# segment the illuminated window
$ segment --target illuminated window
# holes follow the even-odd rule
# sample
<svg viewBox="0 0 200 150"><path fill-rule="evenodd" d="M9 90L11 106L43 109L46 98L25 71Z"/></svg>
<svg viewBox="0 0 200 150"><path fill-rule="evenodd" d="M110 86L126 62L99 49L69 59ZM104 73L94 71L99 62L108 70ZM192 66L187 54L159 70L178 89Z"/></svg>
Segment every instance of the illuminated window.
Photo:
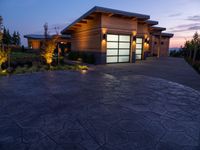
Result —
<svg viewBox="0 0 200 150"><path fill-rule="evenodd" d="M136 49L135 53L136 57L136 60L141 60L142 58L142 51L143 39L141 38L136 38Z"/></svg>

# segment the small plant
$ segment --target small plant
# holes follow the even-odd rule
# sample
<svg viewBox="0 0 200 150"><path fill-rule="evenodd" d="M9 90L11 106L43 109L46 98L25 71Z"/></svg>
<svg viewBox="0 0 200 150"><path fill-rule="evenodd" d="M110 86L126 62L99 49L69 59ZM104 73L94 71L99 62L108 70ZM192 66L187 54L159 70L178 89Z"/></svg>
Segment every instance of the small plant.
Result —
<svg viewBox="0 0 200 150"><path fill-rule="evenodd" d="M52 40L50 40L46 42L46 46L44 52L43 51L42 55L45 59L47 64L50 66L52 62L53 58L53 54L56 47L55 44L56 43Z"/></svg>

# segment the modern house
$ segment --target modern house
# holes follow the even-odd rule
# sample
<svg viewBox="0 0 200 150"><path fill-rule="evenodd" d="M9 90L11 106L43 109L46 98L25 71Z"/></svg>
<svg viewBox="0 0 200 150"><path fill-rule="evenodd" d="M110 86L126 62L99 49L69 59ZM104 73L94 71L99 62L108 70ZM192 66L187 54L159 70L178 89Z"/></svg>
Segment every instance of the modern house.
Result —
<svg viewBox="0 0 200 150"><path fill-rule="evenodd" d="M48 36L43 35L29 34L31 35L26 35L23 37L27 38L28 42L28 47L31 49L39 50L42 49L43 46L46 39L49 40L54 40L56 45L62 49L63 48L65 49L62 51L70 51L71 45L71 36L69 35L46 35Z"/></svg>
<svg viewBox="0 0 200 150"><path fill-rule="evenodd" d="M65 35L70 35L71 51L89 54L93 54L96 60L96 64L117 63L129 62L131 63L140 60L144 59L149 56L153 56L162 57L168 56L170 38L173 37L173 34L163 32L167 28L158 27L158 22L150 20L150 16L148 15L141 14L123 11L101 7L96 6L84 14L63 30L61 32L62 36ZM29 38L28 36L25 37Z"/></svg>
<svg viewBox="0 0 200 150"><path fill-rule="evenodd" d="M71 24L64 29L61 33L64 34L71 34L71 51L77 51L87 53L94 53L97 63L103 64L108 63L134 62L137 60L145 59L146 56L151 55L156 55L159 57L164 56L168 56L169 44L170 38L173 37L173 34L165 33L161 33L167 29L160 27L155 27L159 22L149 20L150 16L142 14L128 12L112 9L101 7L94 7Z"/></svg>

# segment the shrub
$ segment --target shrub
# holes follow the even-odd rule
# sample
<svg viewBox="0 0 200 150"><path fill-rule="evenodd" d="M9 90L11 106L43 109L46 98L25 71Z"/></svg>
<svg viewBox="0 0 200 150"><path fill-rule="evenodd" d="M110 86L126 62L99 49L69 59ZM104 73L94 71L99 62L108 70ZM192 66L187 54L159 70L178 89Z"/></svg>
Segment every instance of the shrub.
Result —
<svg viewBox="0 0 200 150"><path fill-rule="evenodd" d="M171 50L173 51L170 51L170 56L173 57L183 57L183 50L177 50L179 51L175 50Z"/></svg>
<svg viewBox="0 0 200 150"><path fill-rule="evenodd" d="M94 54L85 52L70 52L68 56L68 59L77 61L78 60L86 63L93 64L95 63L95 59Z"/></svg>
<svg viewBox="0 0 200 150"><path fill-rule="evenodd" d="M68 59L73 60L78 60L79 56L79 53L77 52L70 52L68 55Z"/></svg>

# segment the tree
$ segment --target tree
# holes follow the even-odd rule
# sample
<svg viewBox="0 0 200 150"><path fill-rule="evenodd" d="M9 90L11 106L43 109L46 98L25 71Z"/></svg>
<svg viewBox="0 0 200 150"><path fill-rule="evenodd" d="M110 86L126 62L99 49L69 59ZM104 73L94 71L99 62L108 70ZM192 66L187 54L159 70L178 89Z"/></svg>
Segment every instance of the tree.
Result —
<svg viewBox="0 0 200 150"><path fill-rule="evenodd" d="M17 34L15 30L12 37L12 44L17 45L17 39L18 41L17 37Z"/></svg>
<svg viewBox="0 0 200 150"><path fill-rule="evenodd" d="M21 44L21 40L19 32L17 32L17 41L16 45L20 46Z"/></svg>
<svg viewBox="0 0 200 150"><path fill-rule="evenodd" d="M4 28L3 37L3 43L7 45L12 44L12 38L8 29L6 31L6 28Z"/></svg>
<svg viewBox="0 0 200 150"><path fill-rule="evenodd" d="M3 19L1 15L0 17L0 47L2 45L3 33Z"/></svg>
<svg viewBox="0 0 200 150"><path fill-rule="evenodd" d="M3 63L7 61L8 57L8 51L5 50L3 46L3 35L2 31L3 21L2 17L0 15L0 24L1 28L0 33L0 71L3 69L1 67Z"/></svg>
<svg viewBox="0 0 200 150"><path fill-rule="evenodd" d="M20 46L21 43L20 36L19 32L14 31L12 38L12 44L19 46Z"/></svg>
<svg viewBox="0 0 200 150"><path fill-rule="evenodd" d="M197 53L199 42L200 44L200 38L198 33L196 32L193 37L194 53L193 56L193 64L196 60Z"/></svg>

